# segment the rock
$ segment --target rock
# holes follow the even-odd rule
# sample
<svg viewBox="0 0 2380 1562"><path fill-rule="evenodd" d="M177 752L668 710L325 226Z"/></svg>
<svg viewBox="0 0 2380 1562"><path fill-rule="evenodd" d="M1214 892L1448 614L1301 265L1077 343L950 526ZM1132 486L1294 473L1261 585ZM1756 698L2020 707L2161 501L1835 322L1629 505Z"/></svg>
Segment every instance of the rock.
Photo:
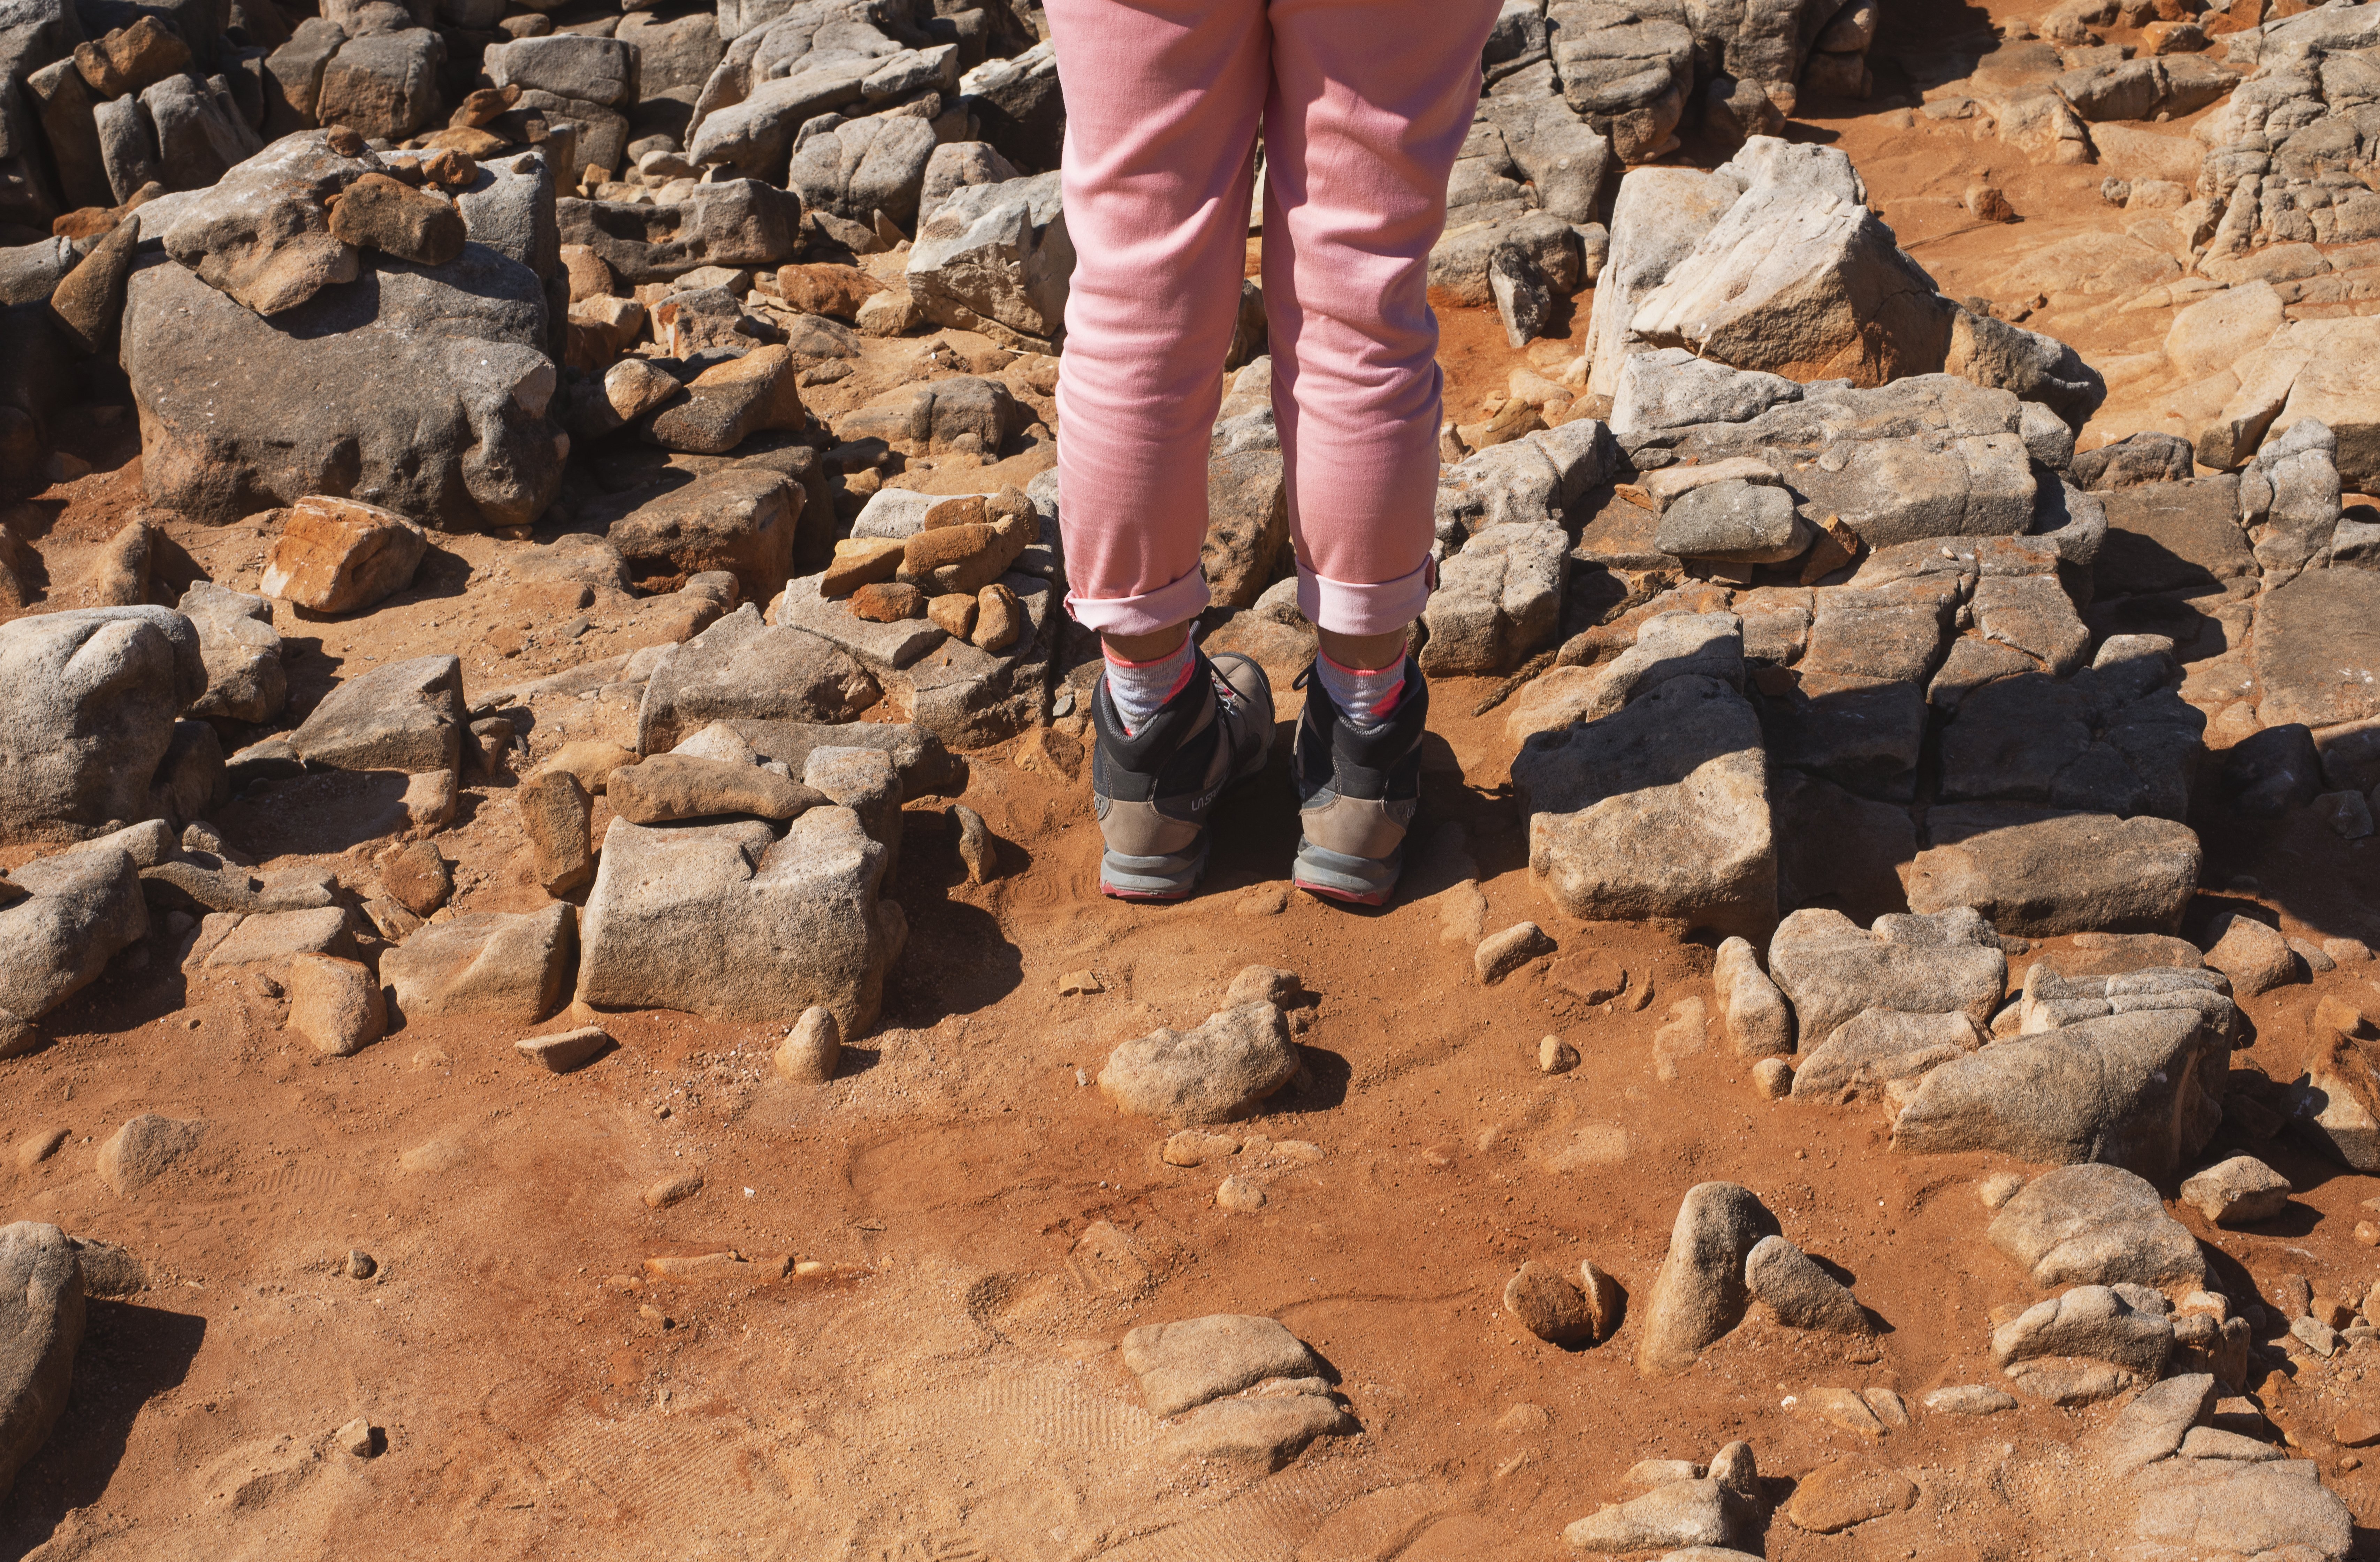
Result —
<svg viewBox="0 0 2380 1562"><path fill-rule="evenodd" d="M1568 565L1568 536L1552 522L1514 522L1489 526L1473 532L1465 548L1440 565L1439 587L1423 611L1429 635L1417 659L1426 674L1443 676L1511 671L1552 636L1558 625Z"/></svg>
<svg viewBox="0 0 2380 1562"><path fill-rule="evenodd" d="M2161 1314L2138 1311L2118 1291L2104 1286L2082 1286L2035 1305L1993 1331L1991 1346L1993 1363L2005 1369L2045 1359L2075 1358L2106 1364L2152 1381L2162 1372L2174 1340L2171 1322Z"/></svg>
<svg viewBox="0 0 2380 1562"><path fill-rule="evenodd" d="M1769 974L1793 1007L1798 1035L1805 1041L1832 1037L1838 1029L1869 1009L1883 1009L1912 1014L1962 1014L1979 1027L1987 1023L2006 990L2007 963L1990 925L1972 912L1955 909L1930 915L1880 916L1866 933L1839 912L1812 908L1793 913L1779 926L1769 948Z"/></svg>
<svg viewBox="0 0 2380 1562"><path fill-rule="evenodd" d="M2135 1478L2144 1487L2131 1529L2143 1544L2188 1548L2206 1556L2342 1557L2350 1555L2354 1534L2349 1505L2321 1485L2313 1462L2294 1459L2240 1464L2228 1459L2180 1459L2162 1462Z"/></svg>
<svg viewBox="0 0 2380 1562"><path fill-rule="evenodd" d="M1540 1072L1549 1075L1567 1073L1577 1066L1580 1059L1577 1050L1557 1036L1549 1035L1540 1039L1537 1059Z"/></svg>
<svg viewBox="0 0 2380 1562"><path fill-rule="evenodd" d="M403 1019L447 1016L474 1016L516 1024L536 1023L558 1006L578 939L571 906L557 903L529 914L465 913L424 926L381 957L380 975Z"/></svg>
<svg viewBox="0 0 2380 1562"><path fill-rule="evenodd" d="M980 814L963 805L953 805L949 812L957 836L956 850L969 883L987 883L999 877L997 845Z"/></svg>
<svg viewBox="0 0 2380 1562"><path fill-rule="evenodd" d="M1536 959L1556 952L1557 944L1533 923L1523 922L1488 937L1480 943L1475 954L1475 970L1482 984L1493 986Z"/></svg>
<svg viewBox="0 0 2380 1562"><path fill-rule="evenodd" d="M2085 1445L2108 1472L2121 1476L2172 1455L2181 1448L2192 1428L2214 1411L2219 1391L2214 1376L2202 1374L2180 1375L2150 1386L2123 1407L2113 1421L2089 1435Z"/></svg>
<svg viewBox="0 0 2380 1562"><path fill-rule="evenodd" d="M1794 1074L1793 1092L1798 1096L1816 1100L1877 1099L1896 1082L1916 1079L1938 1065L1973 1052L1985 1039L1965 1014L1907 1014L1882 1009L1866 1011L1840 1028L1802 1060Z"/></svg>
<svg viewBox="0 0 2380 1562"><path fill-rule="evenodd" d="M56 1226L21 1220L0 1229L0 1498L6 1498L19 1471L39 1450L66 1409L85 1319L84 1281L75 1245Z"/></svg>
<svg viewBox="0 0 2380 1562"><path fill-rule="evenodd" d="M795 536L805 500L801 490L772 471L730 467L647 502L610 523L605 536L628 566L639 590L673 590L695 575L718 569L732 574L744 599L764 601L781 588L791 572Z"/></svg>
<svg viewBox="0 0 2380 1562"><path fill-rule="evenodd" d="M1159 1118L1180 1125L1220 1122L1246 1114L1296 1073L1301 1062L1280 1011L1266 1000L1220 1011L1195 1031L1182 1032L1165 1028L1115 1047L1098 1077L1099 1088L1119 1109L1132 1115Z"/></svg>
<svg viewBox="0 0 2380 1562"><path fill-rule="evenodd" d="M2014 1398L1998 1389L1979 1385L1961 1385L1936 1389L1926 1395L1923 1402L1927 1410L1939 1413L1966 1416L1990 1415L2017 1407L2018 1402Z"/></svg>
<svg viewBox="0 0 2380 1562"><path fill-rule="evenodd" d="M2229 1049L2193 1010L2150 1010L2091 1019L2039 1035L2005 1040L1931 1070L1898 1113L1893 1126L1893 1148L1920 1155L1987 1148L2038 1163L2105 1162L2144 1177L2168 1178L2204 1144L2221 1120L2219 1101Z"/></svg>
<svg viewBox="0 0 2380 1562"><path fill-rule="evenodd" d="M664 403L645 427L646 439L666 450L718 455L734 451L750 435L768 430L799 432L808 426L808 414L798 393L799 366L789 348L772 343L704 369L686 383L686 397ZM758 523L733 516L712 533L712 547L718 539L762 529ZM782 574L767 579L756 574L745 590L763 600L782 585ZM799 510L796 499L795 514L786 517L784 534L789 539ZM748 473L745 481L758 486L762 474ZM730 502L741 505L755 503L754 499L740 496ZM680 519L690 519L697 512L680 510ZM729 496L714 493L714 503Z"/></svg>
<svg viewBox="0 0 2380 1562"><path fill-rule="evenodd" d="M169 1171L175 1164L197 1146L209 1126L203 1121L175 1120L146 1112L129 1120L99 1148L96 1166L101 1178L119 1197L131 1198Z"/></svg>
<svg viewBox="0 0 2380 1562"><path fill-rule="evenodd" d="M290 963L299 955L324 954L350 958L357 954L349 914L344 907L335 905L322 908L266 914L217 914L207 916L182 966L186 975L202 969L234 972L259 966L264 975L277 979L285 975Z"/></svg>
<svg viewBox="0 0 2380 1562"><path fill-rule="evenodd" d="M2046 938L2083 930L2174 932L2196 890L2203 855L2194 832L2174 820L2145 817L2131 818L2001 804L1956 804L1931 807L1925 820L1930 845L1920 853L1906 876L1910 905L1920 914L1971 905L2004 933Z"/></svg>
<svg viewBox="0 0 2380 1562"><path fill-rule="evenodd" d="M1767 1304L1780 1322L1791 1327L1817 1332L1857 1335L1873 1333L1870 1322L1851 1290L1780 1235L1764 1236L1752 1246L1744 1264L1744 1279L1753 1298Z"/></svg>
<svg viewBox="0 0 2380 1562"><path fill-rule="evenodd" d="M2027 1271L2037 1289L2126 1282L2162 1287L2197 1286L2204 1280L2204 1262L2188 1231L2168 1215L2155 1190L2140 1178L2113 1165L2084 1164L2063 1167L2037 1178L2001 1208L1988 1232L1994 1246Z"/></svg>
<svg viewBox="0 0 2380 1562"><path fill-rule="evenodd" d="M1793 1051L1793 1021L1781 993L1759 967L1754 947L1741 937L1730 937L1720 943L1715 961L1713 978L1728 1033L1739 1057L1764 1058Z"/></svg>
<svg viewBox="0 0 2380 1562"><path fill-rule="evenodd" d="M1251 1462L1268 1471L1280 1469L1318 1435L1351 1435L1361 1430L1351 1415L1327 1394L1298 1392L1214 1401L1192 1411L1157 1441L1151 1451L1160 1460L1224 1460Z"/></svg>
<svg viewBox="0 0 2380 1562"><path fill-rule="evenodd" d="M1774 923L1776 857L1767 805L1766 768L1756 716L1740 694L1716 679L1689 675L1664 681L1605 720L1530 736L1513 763L1513 781L1529 825L1531 877L1567 914L1585 920L1670 920L1745 937L1765 937Z"/></svg>
<svg viewBox="0 0 2380 1562"><path fill-rule="evenodd" d="M640 825L734 815L789 820L828 799L816 791L755 764L666 753L613 772L608 785L615 817Z"/></svg>
<svg viewBox="0 0 2380 1562"><path fill-rule="evenodd" d="M385 1003L378 980L358 961L320 954L299 954L291 959L285 982L290 1005L288 1025L325 1055L348 1057L381 1038L386 1023Z"/></svg>
<svg viewBox="0 0 2380 1562"><path fill-rule="evenodd" d="M2240 913L2222 913L2209 926L2205 963L2229 979L2234 993L2240 998L2252 997L2298 979L2298 959L2282 934L2269 925Z"/></svg>
<svg viewBox="0 0 2380 1562"><path fill-rule="evenodd" d="M197 633L188 619L170 609L140 606L74 610L22 618L0 626L0 840L81 840L163 812L154 786L170 772L176 715L204 693L207 682Z"/></svg>
<svg viewBox="0 0 2380 1562"><path fill-rule="evenodd" d="M759 720L802 722L846 722L879 702L877 683L853 658L824 638L792 625L769 626L748 602L666 654L651 674L638 715L638 748L648 755L665 751L712 721Z"/></svg>
<svg viewBox="0 0 2380 1562"><path fill-rule="evenodd" d="M1249 1213L1263 1207L1268 1201L1266 1193L1260 1185L1247 1178L1234 1175L1224 1178L1216 1191L1215 1201L1219 1208L1240 1213Z"/></svg>
<svg viewBox="0 0 2380 1562"><path fill-rule="evenodd" d="M1670 1482L1628 1502L1605 1508L1565 1527L1562 1540L1574 1550L1599 1553L1633 1553L1671 1548L1692 1548L1671 1554L1696 1556L1709 1554L1703 1548L1718 1548L1718 1555L1732 1555L1740 1545L1758 1544L1756 1530L1760 1516L1752 1493L1736 1489L1714 1478Z"/></svg>
<svg viewBox="0 0 2380 1562"><path fill-rule="evenodd" d="M2240 1155L2197 1172L2181 1183L2180 1201L2196 1208L2213 1225L2227 1228L2247 1227L2277 1217L2287 1207L2293 1189L2289 1180L2251 1156Z"/></svg>
<svg viewBox="0 0 2380 1562"><path fill-rule="evenodd" d="M1504 1288L1503 1302L1505 1310L1539 1338L1564 1348L1592 1343L1598 1338L1595 1313L1583 1291L1557 1271L1534 1261L1524 1264Z"/></svg>
<svg viewBox="0 0 2380 1562"><path fill-rule="evenodd" d="M612 37L558 33L491 45L482 52L482 67L489 81L498 88L516 85L611 107L629 105L638 99L639 49Z"/></svg>
<svg viewBox="0 0 2380 1562"><path fill-rule="evenodd" d="M343 243L383 252L402 260L431 267L444 265L460 255L467 236L464 217L453 203L441 196L417 189L383 174L365 174L349 186L332 208L330 236Z"/></svg>
<svg viewBox="0 0 2380 1562"><path fill-rule="evenodd" d="M1303 990L1300 979L1294 972L1274 967L1249 964L1234 975L1223 1000L1224 1008L1234 1009L1252 1002L1264 1002L1284 1011L1298 1007Z"/></svg>
<svg viewBox="0 0 2380 1562"><path fill-rule="evenodd" d="M798 1084L821 1084L832 1078L839 1064L842 1047L839 1024L832 1010L815 1005L805 1011L772 1054L772 1065L778 1077Z"/></svg>
<svg viewBox="0 0 2380 1562"><path fill-rule="evenodd" d="M705 1185L705 1176L698 1170L672 1175L657 1181L643 1192L642 1200L649 1208L659 1210L670 1207L694 1197Z"/></svg>
<svg viewBox="0 0 2380 1562"><path fill-rule="evenodd" d="M1798 1528L1815 1533L1834 1534L1867 1520L1912 1508L1920 1494L1916 1484L1898 1471L1881 1468L1859 1459L1840 1459L1822 1465L1802 1479L1784 1511Z"/></svg>
<svg viewBox="0 0 2380 1562"><path fill-rule="evenodd" d="M1844 377L1864 385L1939 368L1948 345L1949 312L1922 269L1895 245L1890 231L1843 185L1850 161L1831 149L1789 160L1770 154L1771 138L1754 138L1725 170L1746 184L1742 194L1636 305L1629 326L1636 337L1655 346L1682 346L1732 367L1812 379ZM1824 158L1841 164L1820 173L1804 166Z"/></svg>
<svg viewBox="0 0 2380 1562"><path fill-rule="evenodd" d="M1743 1269L1751 1251L1763 1237L1779 1235L1775 1219L1752 1193L1731 1182L1705 1182L1687 1190L1673 1228L1669 1251L1655 1284L1636 1352L1636 1366L1647 1376L1669 1375L1689 1368L1704 1350L1736 1326L1751 1298ZM1672 1544L1718 1544L1715 1540Z"/></svg>
<svg viewBox="0 0 2380 1562"><path fill-rule="evenodd" d="M554 203L561 242L587 247L624 283L634 285L666 281L705 265L735 268L777 265L798 253L801 212L797 195L756 179L722 179L698 185L684 201L663 205L637 205L565 199Z"/></svg>
<svg viewBox="0 0 2380 1562"><path fill-rule="evenodd" d="M897 226L906 228L918 221L924 179L938 141L930 122L901 107L887 112L831 124L825 130L802 135L792 155L786 186L800 194L807 211L827 212L852 222L869 222L878 211ZM954 73L955 54L947 56Z"/></svg>
<svg viewBox="0 0 2380 1562"><path fill-rule="evenodd" d="M373 866L382 887L390 896L416 916L427 918L444 902L452 889L451 869L434 847L425 841L390 847L374 855Z"/></svg>
<svg viewBox="0 0 2380 1562"><path fill-rule="evenodd" d="M1124 1334L1120 1351L1125 1367L1134 1374L1150 1414L1165 1420L1272 1378L1299 1379L1318 1375L1323 1363L1283 1326L1269 1317L1219 1314L1179 1322L1137 1326Z"/></svg>
<svg viewBox="0 0 2380 1562"><path fill-rule="evenodd" d="M710 826L647 828L618 818L609 827L585 914L577 999L602 1008L670 1008L719 1019L780 1023L815 1005L832 1011L844 1036L863 1035L876 1019L886 973L906 940L907 924L894 902L878 899L890 854L849 807L815 806L801 814L781 841L768 825L748 819Z"/></svg>
<svg viewBox="0 0 2380 1562"><path fill-rule="evenodd" d="M99 976L114 955L147 935L151 924L134 863L124 851L103 845L35 859L13 870L0 894L22 894L11 902L0 902L0 944L9 954L0 964L0 1023L7 1027L9 1055L30 1048L37 1039L30 1025Z"/></svg>
<svg viewBox="0 0 2380 1562"><path fill-rule="evenodd" d="M549 895L563 897L585 887L593 878L594 866L589 830L591 802L580 780L567 769L550 769L519 783L514 792L521 829L530 847L538 882Z"/></svg>
<svg viewBox="0 0 2380 1562"><path fill-rule="evenodd" d="M445 654L382 664L338 684L287 739L309 765L348 770L384 769L416 773L459 770L463 723L459 659Z"/></svg>
<svg viewBox="0 0 2380 1562"><path fill-rule="evenodd" d="M557 378L545 354L547 306L537 273L485 246L470 246L445 266L375 265L370 288L328 287L264 320L178 264L143 261L129 275L120 357L143 416L143 483L151 503L214 524L340 489L435 527L458 530L526 525L546 507L560 485L564 447L546 414Z"/></svg>
<svg viewBox="0 0 2380 1562"><path fill-rule="evenodd" d="M2266 728L2298 721L2315 728L2380 717L2380 691L2368 673L2380 659L2374 625L2380 621L2380 570L2351 568L2310 569L2270 589L2259 601L2252 661L2263 691L2256 714Z"/></svg>
<svg viewBox="0 0 2380 1562"><path fill-rule="evenodd" d="M1653 544L1660 551L1679 556L1747 564L1783 563L1805 551L1815 532L1798 515L1791 494L1772 482L1754 483L1739 479L1697 486L1665 509Z"/></svg>
<svg viewBox="0 0 2380 1562"><path fill-rule="evenodd" d="M955 189L921 220L905 268L908 291L925 318L940 325L981 333L1004 346L1023 351L1051 352L1062 331L1064 308L1075 256L1063 216L1059 176L1053 173Z"/></svg>
<svg viewBox="0 0 2380 1562"><path fill-rule="evenodd" d="M515 1042L516 1051L554 1073L566 1073L589 1061L612 1043L612 1038L601 1026L589 1024L550 1035L524 1038Z"/></svg>
<svg viewBox="0 0 2380 1562"><path fill-rule="evenodd" d="M281 640L271 625L271 606L265 599L200 581L184 592L176 607L195 627L208 687L189 709L192 716L214 716L240 721L261 722L279 715L286 697L286 676L281 655Z"/></svg>

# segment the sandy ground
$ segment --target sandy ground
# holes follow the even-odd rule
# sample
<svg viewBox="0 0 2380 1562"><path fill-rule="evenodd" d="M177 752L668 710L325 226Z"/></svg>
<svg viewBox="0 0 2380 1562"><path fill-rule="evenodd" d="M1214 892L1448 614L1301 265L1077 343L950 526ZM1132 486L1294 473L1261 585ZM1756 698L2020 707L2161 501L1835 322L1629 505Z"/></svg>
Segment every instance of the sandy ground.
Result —
<svg viewBox="0 0 2380 1562"><path fill-rule="evenodd" d="M1529 886L1500 711L1471 715L1489 684L1439 684L1412 888L1384 912L1349 911L1289 892L1288 690L1272 769L1221 808L1208 890L1184 906L1125 906L1096 895L1098 833L1064 741L973 755L965 795L1000 839L1001 878L968 885L941 799L913 804L896 895L915 929L879 1028L820 1089L773 1079L767 1059L783 1030L647 1012L610 1022L618 1047L574 1075L547 1076L491 1026L417 1021L351 1059L320 1059L252 984L185 981L162 932L46 1024L54 1044L0 1070L8 1140L63 1127L66 1147L29 1168L0 1159L0 1211L126 1245L148 1266L149 1290L91 1307L71 1405L0 1515L3 1556L634 1556L1001 1562L1557 1556L1561 1525L1621 1495L1630 1464L1750 1440L1774 1498L1821 1462L1856 1455L1907 1471L1923 1493L1913 1508L1826 1537L1771 1521L1769 1558L2010 1559L2106 1555L2115 1524L2071 1445L2111 1412L2027 1407L1983 1421L1925 1415L1874 1447L1786 1403L1809 1387L1987 1383L1989 1311L2034 1293L1984 1239L1986 1157L1893 1155L1879 1108L1764 1103L1722 1039L1677 1056L1653 1045L1677 1002L1708 996L1706 945L1561 917ZM1885 1322L1872 1341L1802 1335L1756 1315L1678 1378L1640 1377L1633 1321L1604 1347L1570 1352L1536 1341L1501 1311L1501 1286L1522 1261L1594 1262L1645 1296L1683 1190L1713 1178L1742 1181ZM1269 1477L1164 1465L1115 1342L1129 1326L1219 1312L1272 1314L1318 1349L1363 1427ZM1224 1166L1165 1166L1161 1125L1121 1118L1088 1084L1112 1045L1161 1024L1195 1025L1248 963L1293 968L1314 998L1296 1021L1307 1064ZM2034 169L1945 131L1893 128L1884 109L1810 126L1852 151L1901 239L1959 295L2029 244L2107 220L2093 169ZM364 619L285 622L298 711L346 669L435 648L462 652L474 688L674 636L624 609L574 641L503 656L489 640L517 611L466 586L514 543L444 538L417 587ZM2208 816L2209 885L2251 873L2265 890L2203 895L2192 920L2260 898L2293 934L2380 938L2373 843L2344 846L2310 818L2259 826ZM2380 1186L2277 1143L2258 1149L2301 1190L2288 1217L2243 1234L2180 1219L2221 1254L2235 1302L2304 1273L2318 1292L2357 1295L2380 1269L2350 1232ZM2362 1555L2379 1555L2380 1474L2329 1438L2339 1410L2375 1403L2359 1352L2258 1367L2259 1404L2359 1515ZM375 805L340 778L312 778L222 813L235 843L323 864L368 883ZM14 515L62 582L139 501L137 440L126 420L79 436L95 470ZM536 904L503 775L470 787L445 851L461 911ZM1536 919L1561 954L1492 989L1477 984L1447 866L1455 826L1478 862L1488 929ZM97 1144L141 1110L208 1121L200 1153L131 1202L96 1177ZM2374 998L2369 963L2246 1001L2256 1036L2239 1066L2294 1078L2321 992ZM1445 319L1449 406L1466 418L1520 359L1486 310ZM795 1279L683 1285L638 1279L648 1256L729 1250L824 1265ZM208 575L252 583L260 535L240 527L174 535ZM1983 227L1943 209L1982 172L2004 184L2025 221ZM332 1448L331 1430L361 1415L381 1431L377 1458ZM703 1192L656 1213L641 1190L692 1168ZM1226 1170L1266 1188L1255 1214L1216 1207ZM1535 1058L1548 1033L1579 1049L1576 1071L1548 1078ZM1627 973L1623 997L1590 1007L1575 994L1609 967ZM1105 990L1060 998L1060 977L1087 968ZM350 1249L377 1261L368 1282L341 1272Z"/></svg>

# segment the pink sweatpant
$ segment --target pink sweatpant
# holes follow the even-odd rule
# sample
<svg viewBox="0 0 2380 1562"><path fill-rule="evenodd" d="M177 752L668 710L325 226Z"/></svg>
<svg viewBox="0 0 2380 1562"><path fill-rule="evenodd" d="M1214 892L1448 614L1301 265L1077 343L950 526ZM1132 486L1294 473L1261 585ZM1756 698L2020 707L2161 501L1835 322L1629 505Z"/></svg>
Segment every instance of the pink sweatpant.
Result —
<svg viewBox="0 0 2380 1562"><path fill-rule="evenodd" d="M1075 252L1059 386L1061 509L1074 615L1089 628L1135 636L1194 618L1209 600L1197 562L1207 525L1207 458L1244 269L1254 139L1261 118L1267 162L1262 275L1301 611L1318 626L1352 636L1392 632L1418 615L1429 590L1440 401L1437 325L1427 301L1427 255L1442 231L1446 184L1478 103L1481 54L1497 0L1046 0L1068 115L1063 169L1065 219Z"/></svg>

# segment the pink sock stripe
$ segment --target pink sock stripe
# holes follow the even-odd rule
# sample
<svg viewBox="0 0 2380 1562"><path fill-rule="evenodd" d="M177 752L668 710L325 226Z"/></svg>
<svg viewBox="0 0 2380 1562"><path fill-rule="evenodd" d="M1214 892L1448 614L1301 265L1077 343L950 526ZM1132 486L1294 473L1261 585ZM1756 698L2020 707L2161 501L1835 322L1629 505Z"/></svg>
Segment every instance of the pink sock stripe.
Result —
<svg viewBox="0 0 2380 1562"><path fill-rule="evenodd" d="M1111 666L1137 670L1159 666L1168 663L1183 654L1189 643L1186 638L1183 647L1178 647L1176 650L1145 661L1134 662L1118 657L1103 644L1101 648L1104 660Z"/></svg>
<svg viewBox="0 0 2380 1562"><path fill-rule="evenodd" d="M1320 659L1337 671L1359 677L1376 676L1393 671L1401 671L1409 645L1409 640L1401 644L1392 659L1381 667L1369 669L1351 667L1339 662L1325 652L1317 652Z"/></svg>

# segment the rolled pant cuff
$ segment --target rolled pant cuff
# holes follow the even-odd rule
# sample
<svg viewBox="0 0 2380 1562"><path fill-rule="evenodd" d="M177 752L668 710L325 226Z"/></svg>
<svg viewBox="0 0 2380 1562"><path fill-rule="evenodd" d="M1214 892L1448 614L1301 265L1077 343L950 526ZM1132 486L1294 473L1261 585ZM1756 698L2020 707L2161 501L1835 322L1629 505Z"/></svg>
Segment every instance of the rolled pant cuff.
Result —
<svg viewBox="0 0 2380 1562"><path fill-rule="evenodd" d="M1201 569L1195 565L1187 574L1160 587L1134 596L1089 599L1071 591L1064 601L1068 613L1086 627L1100 633L1128 636L1154 634L1196 617L1209 604L1210 589Z"/></svg>
<svg viewBox="0 0 2380 1562"><path fill-rule="evenodd" d="M1436 560L1426 557L1422 566L1402 577L1381 583L1344 583L1318 575L1301 561L1297 569L1299 610L1315 625L1337 634L1365 636L1386 634L1402 628L1419 617L1436 583Z"/></svg>

